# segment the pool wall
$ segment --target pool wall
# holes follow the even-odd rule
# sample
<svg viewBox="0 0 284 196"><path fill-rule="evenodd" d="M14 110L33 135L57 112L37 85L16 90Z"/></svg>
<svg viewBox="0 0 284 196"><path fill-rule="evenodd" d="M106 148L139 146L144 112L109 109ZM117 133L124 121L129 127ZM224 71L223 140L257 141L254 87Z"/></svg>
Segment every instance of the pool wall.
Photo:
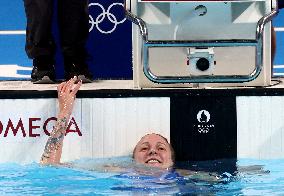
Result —
<svg viewBox="0 0 284 196"><path fill-rule="evenodd" d="M283 158L284 124L283 118L284 92L283 88L273 89L186 89L126 90L80 91L76 103L67 131L67 135L65 139L62 160L66 162L82 158L92 158L130 155L136 143L144 134L153 132L160 133L170 139L176 151L178 160L185 158L189 160L201 160L225 158L249 158L266 159ZM2 91L0 95L0 106L1 110L0 117L0 162L16 162L23 163L38 162L44 148L45 143L55 121L57 110L56 91L24 91L19 94L9 91Z"/></svg>

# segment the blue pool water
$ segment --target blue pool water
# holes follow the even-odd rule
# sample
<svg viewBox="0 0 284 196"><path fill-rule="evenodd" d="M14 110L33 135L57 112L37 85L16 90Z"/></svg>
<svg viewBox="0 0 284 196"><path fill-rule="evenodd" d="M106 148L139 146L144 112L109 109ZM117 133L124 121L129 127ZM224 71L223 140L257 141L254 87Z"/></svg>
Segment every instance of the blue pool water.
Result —
<svg viewBox="0 0 284 196"><path fill-rule="evenodd" d="M223 160L204 162L190 162L178 163L178 167L192 171L183 170L183 174L187 173L187 176L183 177L174 171L161 171L134 165L131 160L122 159L82 160L73 163L72 167L63 166L57 167L41 166L35 163L27 165L11 164L0 164L0 195L186 195L190 194L197 195L284 195L284 160L250 160L244 159L236 161L234 160ZM106 162L107 167L101 165Z"/></svg>

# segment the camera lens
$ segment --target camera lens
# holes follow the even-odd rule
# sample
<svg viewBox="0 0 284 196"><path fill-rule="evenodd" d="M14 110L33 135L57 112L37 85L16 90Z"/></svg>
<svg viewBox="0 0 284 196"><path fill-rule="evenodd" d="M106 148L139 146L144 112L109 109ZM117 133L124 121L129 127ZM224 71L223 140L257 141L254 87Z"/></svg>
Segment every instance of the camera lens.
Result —
<svg viewBox="0 0 284 196"><path fill-rule="evenodd" d="M209 61L207 60L209 59L204 58L200 58L196 63L197 70L198 69L202 71L205 71L209 69L210 65Z"/></svg>

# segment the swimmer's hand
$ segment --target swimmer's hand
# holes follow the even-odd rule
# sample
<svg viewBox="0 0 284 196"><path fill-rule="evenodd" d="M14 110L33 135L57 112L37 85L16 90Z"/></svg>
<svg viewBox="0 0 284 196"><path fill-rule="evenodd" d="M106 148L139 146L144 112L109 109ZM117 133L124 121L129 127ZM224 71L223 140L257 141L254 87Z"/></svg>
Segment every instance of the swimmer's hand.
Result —
<svg viewBox="0 0 284 196"><path fill-rule="evenodd" d="M76 94L82 84L82 81L80 80L75 76L75 77L66 82L64 82L58 85L57 90L58 94L59 110L58 118L60 119L66 117L68 120L72 112L76 96Z"/></svg>

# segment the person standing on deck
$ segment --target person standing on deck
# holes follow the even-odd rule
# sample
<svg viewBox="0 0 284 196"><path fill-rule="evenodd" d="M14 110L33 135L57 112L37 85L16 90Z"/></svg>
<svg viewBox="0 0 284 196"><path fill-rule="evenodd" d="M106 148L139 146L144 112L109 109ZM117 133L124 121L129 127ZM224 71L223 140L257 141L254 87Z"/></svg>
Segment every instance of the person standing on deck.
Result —
<svg viewBox="0 0 284 196"><path fill-rule="evenodd" d="M33 83L54 83L55 79L55 70L54 66L55 62L55 42L52 35L52 23L54 6L54 2L57 2L58 12L58 24L60 35L60 44L64 59L65 79L68 80L75 76L79 76L83 82L92 82L92 75L89 71L86 63L87 53L85 46L88 37L89 29L88 0L24 0L24 4L27 21L26 32L26 44L25 48L28 57L33 60L33 67L31 75L31 79Z"/></svg>

